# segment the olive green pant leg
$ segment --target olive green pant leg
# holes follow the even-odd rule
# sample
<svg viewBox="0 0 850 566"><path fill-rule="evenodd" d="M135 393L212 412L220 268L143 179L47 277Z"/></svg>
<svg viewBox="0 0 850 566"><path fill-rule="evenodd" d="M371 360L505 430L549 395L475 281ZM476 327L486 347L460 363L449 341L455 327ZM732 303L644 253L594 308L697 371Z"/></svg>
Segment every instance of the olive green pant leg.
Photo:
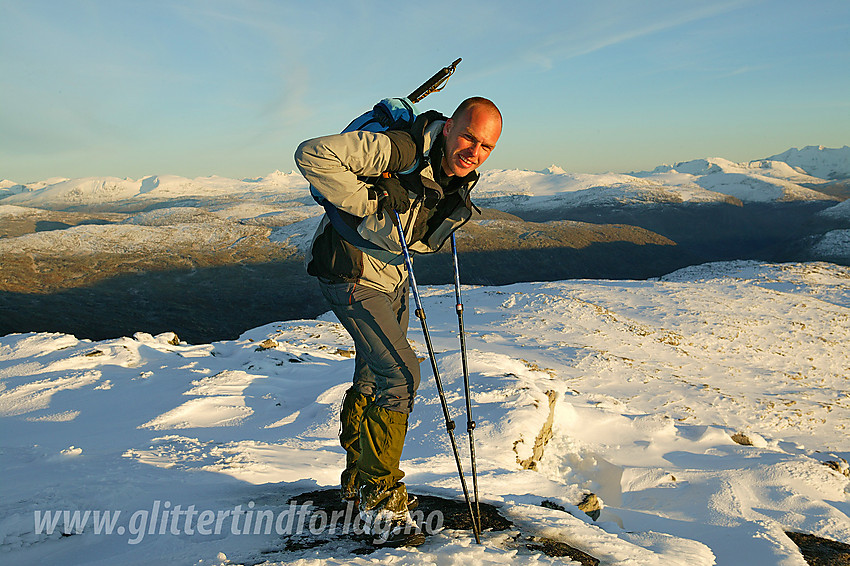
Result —
<svg viewBox="0 0 850 566"><path fill-rule="evenodd" d="M357 464L360 454L360 443L361 425L367 405L374 399L357 391L353 386L346 391L343 401L340 416L340 432L339 437L341 445L346 452L346 466L341 475L341 496L345 499L355 499L358 495L359 482L357 476Z"/></svg>
<svg viewBox="0 0 850 566"><path fill-rule="evenodd" d="M400 469L400 461L408 425L408 414L391 410L375 405L368 405L361 425L360 444L360 454L357 464L357 472L360 482L361 510L382 509L396 513L407 513L407 493L404 484L399 481L405 476Z"/></svg>

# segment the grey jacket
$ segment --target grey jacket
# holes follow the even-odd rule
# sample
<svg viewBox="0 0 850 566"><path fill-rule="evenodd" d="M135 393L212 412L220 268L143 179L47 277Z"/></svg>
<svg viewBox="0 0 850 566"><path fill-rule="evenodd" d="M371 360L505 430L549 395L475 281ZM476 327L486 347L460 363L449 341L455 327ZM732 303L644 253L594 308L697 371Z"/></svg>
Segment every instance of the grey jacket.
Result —
<svg viewBox="0 0 850 566"><path fill-rule="evenodd" d="M479 177L476 172L462 179L458 191L447 198L436 181L429 157L433 153L441 155L441 132L445 120L439 120L413 127L413 133L396 131L381 133L358 131L321 137L303 142L295 152L296 165L309 183L328 201L342 211L356 217L356 230L366 241L376 244L387 252L377 253L352 245L339 235L326 215L322 218L306 258L309 273L333 281L356 281L366 286L387 292L395 291L407 277L397 230L387 214L378 214L379 206L367 178L379 177L382 173L408 170L417 161L416 143L421 142L423 160L415 172L398 176L412 201L410 210L400 216L411 252L426 253L437 251L454 231L471 217L473 205L468 195ZM413 241L413 228L419 223L421 232L425 218L428 228ZM439 159L432 167L441 167Z"/></svg>

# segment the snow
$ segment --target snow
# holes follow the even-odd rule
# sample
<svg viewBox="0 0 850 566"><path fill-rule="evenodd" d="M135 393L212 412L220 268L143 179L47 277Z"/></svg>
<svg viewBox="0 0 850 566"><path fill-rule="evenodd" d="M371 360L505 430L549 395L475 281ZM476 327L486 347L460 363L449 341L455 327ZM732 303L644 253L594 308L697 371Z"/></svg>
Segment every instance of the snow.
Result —
<svg viewBox="0 0 850 566"><path fill-rule="evenodd" d="M282 196L292 199L303 196L305 185L303 178L296 172L285 174L278 171L265 177L241 181L218 176L200 177L193 179L172 175L153 175L136 180L113 177L95 177L75 179L56 179L25 185L22 192L1 198L4 204L15 204L58 208L101 205L109 203L141 202L196 198L207 200L217 197L229 197L249 195L256 199L263 196L276 199Z"/></svg>
<svg viewBox="0 0 850 566"><path fill-rule="evenodd" d="M721 202L726 200L726 196L702 189L692 181L692 175L680 186L668 185L669 179L642 178L637 176L610 173L601 175L564 173L560 168L551 167L548 171L538 172L515 170L492 170L484 172L475 190L476 200L484 206L515 211L522 210L543 210L564 206L617 205L626 204L651 204L661 202Z"/></svg>
<svg viewBox="0 0 850 566"><path fill-rule="evenodd" d="M274 229L269 237L269 241L273 243L278 243L296 248L301 254L306 254L310 247L314 235L321 219L321 215L319 214L300 221L294 222L284 227Z"/></svg>
<svg viewBox="0 0 850 566"><path fill-rule="evenodd" d="M811 252L818 258L830 259L836 261L841 260L845 262L850 261L850 230L845 229L843 230L832 230L819 237L817 241L811 248Z"/></svg>
<svg viewBox="0 0 850 566"><path fill-rule="evenodd" d="M799 183L823 184L825 180L807 175L782 162L766 160L736 163L720 158L710 158L679 163L667 170L657 168L654 172L642 174L644 178L661 180L674 187L688 187L696 185L706 190L738 199L744 202L761 202L819 200L826 200L824 194L799 185Z"/></svg>
<svg viewBox="0 0 850 566"><path fill-rule="evenodd" d="M527 210L534 211L566 206L656 205L660 203L768 202L789 201L837 200L811 188L835 178L850 178L850 147L837 148L808 147L801 151L794 149L770 158L739 163L718 157L692 160L671 166L663 165L647 172L588 174L567 172L556 164L542 171L512 170L485 170L475 190L476 204L516 212ZM296 211L301 215L291 221L300 221L315 213L309 213L303 208L313 209L304 179L299 173L275 171L263 177L239 180L216 176L189 178L172 175L152 175L137 180L112 177L71 179L57 178L21 185L5 180L0 185L0 204L59 209L121 205L136 211L143 206L158 206L170 202L182 206L197 200L214 206L223 218L284 225L280 218Z"/></svg>
<svg viewBox="0 0 850 566"><path fill-rule="evenodd" d="M850 478L823 464L833 460L839 470L850 457L850 397L846 386L850 357L850 268L825 263L783 264L732 262L691 267L653 281L576 281L463 288L481 495L525 532L561 540L609 564L702 566L714 564L805 565L801 554L784 532L795 529L850 544ZM571 563L510 544L511 532L485 532L480 547L469 532L443 529L416 549L383 550L362 557L336 552L333 545L283 552L278 534L244 534L227 519L220 530L186 529L183 520L147 524L162 511L233 512L248 521L248 512L285 511L289 495L336 486L345 457L337 441L337 414L353 368L350 339L331 314L316 319L279 322L251 330L236 340L196 345L183 344L172 334L144 334L94 342L64 334L15 334L0 338L0 447L4 480L0 486L0 559L13 564L423 564L538 564ZM412 492L460 498L460 488L427 360L402 460ZM464 461L469 462L453 287L422 288L429 325ZM93 518L79 534L37 532L36 521L52 510L121 511L111 534L96 533ZM575 507L588 490L600 496L605 506L596 523ZM410 336L418 352L426 354L415 318ZM572 514L539 506L544 498L560 504Z"/></svg>
<svg viewBox="0 0 850 566"><path fill-rule="evenodd" d="M792 148L780 154L767 158L768 160L781 161L800 169L811 175L826 179L843 179L850 178L850 148L846 145L840 148L826 148L822 146L807 146L802 149Z"/></svg>
<svg viewBox="0 0 850 566"><path fill-rule="evenodd" d="M477 201L486 206L514 211L541 210L565 206L653 205L659 203L766 202L828 200L835 199L808 187L826 183L826 177L819 177L780 159L787 158L796 163L820 163L825 160L832 164L830 171L846 171L846 177L850 177L850 151L821 149L817 152L807 151L804 157L792 158L791 154L740 163L717 157L695 160L657 167L653 171L624 174L608 173L599 175L570 173L555 165L543 171L505 170L484 171L476 190ZM812 165L811 171L819 172L824 169Z"/></svg>
<svg viewBox="0 0 850 566"><path fill-rule="evenodd" d="M207 252L246 244L249 237L258 242L266 241L270 231L266 228L224 222L215 219L209 222L185 222L163 225L135 225L127 224L105 225L80 225L61 230L27 234L14 238L0 239L0 253L39 254L49 256L81 256L101 253L122 254L144 254L191 250Z"/></svg>
<svg viewBox="0 0 850 566"><path fill-rule="evenodd" d="M850 220L850 200L845 200L845 201L824 210L819 213L825 216L840 219L846 219Z"/></svg>
<svg viewBox="0 0 850 566"><path fill-rule="evenodd" d="M43 214L43 210L35 208L12 205L0 205L0 218L9 218L33 216L37 216Z"/></svg>

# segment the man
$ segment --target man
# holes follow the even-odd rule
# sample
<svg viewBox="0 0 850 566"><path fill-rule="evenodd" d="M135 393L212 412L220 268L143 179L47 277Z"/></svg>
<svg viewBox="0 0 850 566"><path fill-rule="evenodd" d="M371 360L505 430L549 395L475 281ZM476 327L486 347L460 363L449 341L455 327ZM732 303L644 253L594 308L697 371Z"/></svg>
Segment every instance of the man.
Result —
<svg viewBox="0 0 850 566"><path fill-rule="evenodd" d="M389 544L418 544L425 540L412 523L408 510L408 497L399 466L410 413L420 380L419 362L406 337L409 318L408 277L395 224L397 212L411 251L425 253L437 251L451 234L472 216L470 193L478 178L477 168L487 160L501 133L502 117L496 106L488 99L476 97L465 100L449 119L431 111L419 116L409 131L395 130L379 133L356 131L304 141L295 153L296 164L311 186L341 213L335 224L326 214L316 231L307 260L308 273L317 277L323 295L354 341L356 352L353 384L342 401L340 441L347 454L346 467L341 476L341 494L345 500L358 501L363 522L370 528L388 520L394 526Z"/></svg>

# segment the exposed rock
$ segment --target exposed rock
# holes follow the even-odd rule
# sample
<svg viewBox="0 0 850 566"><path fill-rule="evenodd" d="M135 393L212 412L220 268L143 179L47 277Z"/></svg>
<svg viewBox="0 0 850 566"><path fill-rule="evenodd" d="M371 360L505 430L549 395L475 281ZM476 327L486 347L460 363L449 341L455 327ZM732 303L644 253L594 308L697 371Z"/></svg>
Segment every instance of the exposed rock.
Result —
<svg viewBox="0 0 850 566"><path fill-rule="evenodd" d="M275 547L266 548L261 552L272 561L285 560L287 553L326 546L335 556L371 554L378 549L370 543L373 537L362 533L362 527L358 527L357 510L351 502L343 503L336 488L300 494L287 501L289 507L294 506L291 515L296 515L301 506L309 506L309 510L302 515L300 521L301 528L290 534L284 534ZM427 534L433 534L441 529L458 530L471 530L472 524L466 502L431 495L417 494L418 506L410 513ZM514 531L505 544L522 552L535 551L554 557L568 557L586 566L598 566L599 560L563 542L530 534ZM480 505L482 532L517 529L513 523L501 515L497 507L483 502Z"/></svg>
<svg viewBox="0 0 850 566"><path fill-rule="evenodd" d="M542 459L546 445L553 435L552 427L554 422L554 417L555 407L558 395L556 391L550 390L546 392L549 402L549 413L546 421L535 439L532 450L532 454L529 458L521 459L517 453L517 461L523 469L530 470L536 470L538 462ZM518 443L514 443L514 451Z"/></svg>
<svg viewBox="0 0 850 566"><path fill-rule="evenodd" d="M824 465L845 476L850 478L850 466L847 461L840 457L837 461L829 461L823 462Z"/></svg>
<svg viewBox="0 0 850 566"><path fill-rule="evenodd" d="M826 539L805 533L791 532L786 532L786 535L799 547L804 558L809 566L850 566L850 545L843 543Z"/></svg>
<svg viewBox="0 0 850 566"><path fill-rule="evenodd" d="M567 557L580 563L584 566L598 566L601 561L579 550L574 548L563 542L541 537L532 537L532 542L525 545L528 549L542 552L548 556L557 557Z"/></svg>
<svg viewBox="0 0 850 566"><path fill-rule="evenodd" d="M599 518L602 507L602 503L596 495L592 493L586 493L582 501L576 505L580 510L586 513L589 517L595 521ZM543 507L569 513L564 506L550 500L544 500L539 504Z"/></svg>
<svg viewBox="0 0 850 566"><path fill-rule="evenodd" d="M746 446L752 446L752 442L746 434L738 432L732 435L731 439L738 444Z"/></svg>
<svg viewBox="0 0 850 566"><path fill-rule="evenodd" d="M583 500L578 506L578 508L586 513L589 517L595 521L599 518L602 507L602 504L596 495L592 493L588 493Z"/></svg>
<svg viewBox="0 0 850 566"><path fill-rule="evenodd" d="M745 446L752 446L760 448L763 448L767 446L766 440L761 436L752 432L738 432L732 435L731 434L731 439L738 444Z"/></svg>
<svg viewBox="0 0 850 566"><path fill-rule="evenodd" d="M259 351L276 348L279 345L277 341L271 338L269 338L260 343L258 347L254 351Z"/></svg>
<svg viewBox="0 0 850 566"><path fill-rule="evenodd" d="M540 506L546 508L566 512L566 508L563 506L550 500L543 500L540 504Z"/></svg>

